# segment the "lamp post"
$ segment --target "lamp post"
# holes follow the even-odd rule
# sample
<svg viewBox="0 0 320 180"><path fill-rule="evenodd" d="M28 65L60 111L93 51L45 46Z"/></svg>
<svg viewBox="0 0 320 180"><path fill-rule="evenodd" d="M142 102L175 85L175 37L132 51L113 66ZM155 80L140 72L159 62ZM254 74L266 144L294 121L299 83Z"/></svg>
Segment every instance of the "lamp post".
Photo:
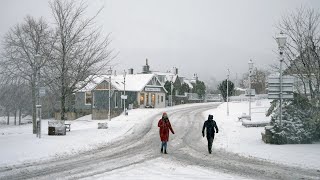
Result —
<svg viewBox="0 0 320 180"><path fill-rule="evenodd" d="M251 121L251 94L252 96L251 87L251 78L253 66L253 63L251 59L250 59L248 63L249 65L249 116Z"/></svg>
<svg viewBox="0 0 320 180"><path fill-rule="evenodd" d="M126 72L124 69L124 76L123 74L124 78L124 100L123 98L124 102L124 115L127 115L126 110L126 98L125 89L126 81L125 83L126 76Z"/></svg>
<svg viewBox="0 0 320 180"><path fill-rule="evenodd" d="M230 72L228 68L227 81L227 116L229 116L229 107L228 103L229 101L229 94L228 96L229 92L229 84L228 86L229 82L228 83L229 79L229 76Z"/></svg>
<svg viewBox="0 0 320 180"><path fill-rule="evenodd" d="M283 97L282 89L282 85L283 81L282 76L282 64L284 59L283 56L283 51L286 44L286 39L287 37L282 33L284 32L280 32L280 33L276 38L277 43L278 43L280 58L280 125L281 127L282 117L282 95Z"/></svg>
<svg viewBox="0 0 320 180"><path fill-rule="evenodd" d="M37 68L37 70L36 68L38 78L37 85L37 92L38 90L37 97L37 105L36 105L38 117L40 119L36 122L37 128L37 137L41 138L41 110L40 93L40 71L41 57L38 53L37 55L36 53L35 58L37 65L36 64Z"/></svg>
<svg viewBox="0 0 320 180"><path fill-rule="evenodd" d="M108 120L111 121L111 79L112 71L111 66L107 73L109 76L109 96L108 111Z"/></svg>
<svg viewBox="0 0 320 180"><path fill-rule="evenodd" d="M171 83L170 81L171 85L171 89L170 87L171 93L170 106L174 106L172 105L173 103L173 76L171 76Z"/></svg>

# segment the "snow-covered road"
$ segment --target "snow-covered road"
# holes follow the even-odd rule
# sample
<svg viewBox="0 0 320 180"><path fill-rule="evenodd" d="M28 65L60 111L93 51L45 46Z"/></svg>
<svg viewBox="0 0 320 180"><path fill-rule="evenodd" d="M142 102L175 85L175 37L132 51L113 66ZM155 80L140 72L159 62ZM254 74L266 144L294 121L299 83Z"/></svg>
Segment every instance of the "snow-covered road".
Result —
<svg viewBox="0 0 320 180"><path fill-rule="evenodd" d="M176 134L171 134L168 149L169 154L165 155L160 153L160 143L157 124L160 114L153 116L151 120L146 122L143 126L139 125L133 127L132 131L123 138L118 141L112 142L98 149L62 158L34 163L12 166L0 167L0 179L26 179L30 178L45 179L104 179L117 178L116 174L126 174L122 170L132 167L136 167L142 164L151 164L149 171L156 170L160 172L167 173L168 169L164 168L161 172L161 167L156 166L160 161L168 162L177 167L189 167L190 171L196 168L200 168L207 171L202 174L208 174L208 180L213 176L220 177L225 177L230 176L235 179L319 179L319 172L312 169L304 169L271 163L253 158L246 158L214 148L213 154L208 155L206 145L202 139L201 132L203 121L202 113L207 110L215 108L218 104L200 104L196 106L186 107L167 111ZM141 179L138 175L136 179Z"/></svg>

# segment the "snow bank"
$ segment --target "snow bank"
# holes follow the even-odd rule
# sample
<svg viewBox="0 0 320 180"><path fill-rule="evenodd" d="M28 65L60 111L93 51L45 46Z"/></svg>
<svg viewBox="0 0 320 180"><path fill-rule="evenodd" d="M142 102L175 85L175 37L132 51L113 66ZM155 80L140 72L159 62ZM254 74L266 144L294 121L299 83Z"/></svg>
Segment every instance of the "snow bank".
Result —
<svg viewBox="0 0 320 180"><path fill-rule="evenodd" d="M229 116L227 116L227 103L221 104L218 108L207 111L203 113L204 118L208 118L208 114L213 114L216 121L219 127L219 133L217 134L213 144L214 148L224 149L227 151L233 152L248 157L256 157L278 163L308 168L320 169L320 143L316 144L294 145L276 145L266 144L262 141L261 132L264 132L264 127L244 127L238 118L244 113L248 114L249 108L249 102L229 102ZM264 123L270 121L270 117L265 117L265 112L270 105L270 100L260 100L252 102L252 123ZM247 123L249 121L243 120Z"/></svg>

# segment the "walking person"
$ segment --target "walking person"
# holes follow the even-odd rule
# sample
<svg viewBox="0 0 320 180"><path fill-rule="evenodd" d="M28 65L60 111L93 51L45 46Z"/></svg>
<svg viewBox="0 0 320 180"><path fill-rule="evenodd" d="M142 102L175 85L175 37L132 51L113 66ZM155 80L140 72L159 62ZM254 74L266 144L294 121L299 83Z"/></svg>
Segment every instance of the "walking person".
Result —
<svg viewBox="0 0 320 180"><path fill-rule="evenodd" d="M206 128L206 133L208 144L208 151L210 155L212 152L212 144L214 139L215 133L219 133L217 132L219 131L216 123L213 119L213 115L209 115L208 118L209 119L205 121L203 126L202 133L203 138L204 136L204 131Z"/></svg>
<svg viewBox="0 0 320 180"><path fill-rule="evenodd" d="M161 119L159 120L158 124L160 137L162 143L161 144L161 153L167 154L167 143L169 139L169 129L174 135L174 132L171 126L171 124L168 118L168 117L167 113L164 112Z"/></svg>

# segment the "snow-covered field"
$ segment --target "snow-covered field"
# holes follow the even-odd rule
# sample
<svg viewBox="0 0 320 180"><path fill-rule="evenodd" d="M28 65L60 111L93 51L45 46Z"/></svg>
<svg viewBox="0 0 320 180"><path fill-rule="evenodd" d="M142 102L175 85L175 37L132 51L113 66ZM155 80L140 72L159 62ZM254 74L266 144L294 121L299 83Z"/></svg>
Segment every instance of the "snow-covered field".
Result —
<svg viewBox="0 0 320 180"><path fill-rule="evenodd" d="M274 162L286 164L288 165L309 168L320 169L320 143L311 144L287 145L276 145L266 144L262 141L261 132L264 132L264 127L247 127L242 126L242 122L237 119L244 113L248 114L249 104L248 102L229 102L229 116L227 116L227 104L225 103L221 104L217 109L210 110L203 113L204 118L207 118L208 114L213 114L220 129L219 135L217 134L213 144L215 148L223 149L249 157L255 157ZM270 100L262 100L258 101L251 102L252 110L252 121L263 121L270 120L271 117L265 117L265 112L270 105Z"/></svg>
<svg viewBox="0 0 320 180"><path fill-rule="evenodd" d="M168 110L172 110L187 106L193 106L197 105L189 104L174 107L159 109L140 109L130 110L128 116L121 115L109 121L105 120L98 121L92 120L90 116L83 117L74 121L70 121L71 125L71 132L67 132L67 136L48 136L47 128L48 124L48 120L43 120L42 127L42 138L38 139L31 131L32 124L20 125L22 126L4 125L0 125L0 166L5 166L13 164L24 164L47 159L64 156L94 149L120 139L127 135L132 134L132 127L141 126L149 119L155 117L160 118L161 113ZM226 103L221 104L218 108L203 112L203 121L207 118L208 114L213 114L220 130L216 137L213 145L215 149L221 149L239 154L245 156L256 157L270 161L309 168L320 169L320 144L302 145L274 145L264 144L261 138L262 127L256 128L257 127L245 128L237 118L243 113L248 113L248 102L229 102L230 115L226 116ZM214 177L217 179L245 179L234 175L225 174L222 172L214 171L193 165L187 165L181 164L163 156L152 160L119 169L92 177L90 179L114 179L118 178L125 179L211 179ZM264 116L265 111L269 106L269 100L263 100L261 101L252 103L253 121L264 121L269 119ZM97 129L98 122L108 122L110 128L106 129ZM206 146L207 141L203 138L203 146Z"/></svg>
<svg viewBox="0 0 320 180"><path fill-rule="evenodd" d="M82 117L73 121L69 121L71 124L71 131L65 136L48 136L48 120L42 120L42 134L41 139L37 138L35 134L32 134L32 124L17 126L10 125L10 126L2 125L0 129L0 143L1 147L0 152L0 158L1 160L0 165L9 164L26 163L26 161L42 160L54 157L59 157L94 149L106 144L117 139L130 132L131 128L137 123L143 123L145 119L147 119L159 112L161 110L151 109L138 109L129 111L130 115L126 116L122 115L114 118L110 121L106 120L91 120L91 115ZM98 123L103 123L108 122L108 129L98 129Z"/></svg>

